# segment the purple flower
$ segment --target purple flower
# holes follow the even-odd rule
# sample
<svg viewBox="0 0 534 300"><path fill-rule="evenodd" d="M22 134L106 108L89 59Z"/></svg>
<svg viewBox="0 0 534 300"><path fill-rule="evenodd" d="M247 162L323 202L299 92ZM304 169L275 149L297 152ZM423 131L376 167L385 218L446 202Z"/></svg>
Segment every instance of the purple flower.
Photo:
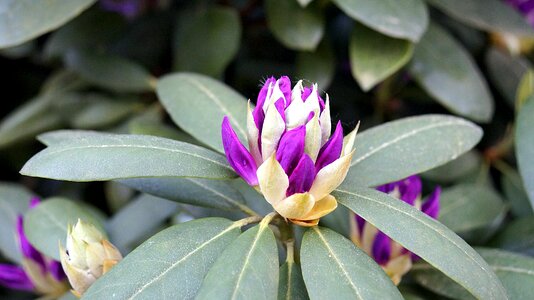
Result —
<svg viewBox="0 0 534 300"><path fill-rule="evenodd" d="M534 26L534 0L505 0L506 3L513 7L517 10L522 14L523 14L529 23Z"/></svg>
<svg viewBox="0 0 534 300"><path fill-rule="evenodd" d="M0 285L13 289L31 291L41 295L56 298L65 293L68 289L65 280L65 275L59 262L50 259L46 257L33 247L27 239L23 227L23 218L20 214L17 218L16 231L20 249L23 258L21 266L6 264L0 264ZM30 200L30 209L38 205L41 202L35 197Z"/></svg>
<svg viewBox="0 0 534 300"><path fill-rule="evenodd" d="M252 110L249 102L247 121L247 130L248 150L241 142L232 127L231 119L224 117L222 124L222 140L227 159L232 168L250 185L256 187L279 214L297 224L304 226L315 226L321 217L329 213L337 207L337 200L329 194L344 180L350 165L356 129L344 138L341 124L337 123L334 132L331 136L331 124L328 94L325 101L319 94L317 84L305 88L300 80L292 89L290 77L283 76L278 79L272 77L268 78L259 93L256 105Z"/></svg>
<svg viewBox="0 0 534 300"><path fill-rule="evenodd" d="M355 244L370 255L384 270L388 274L395 284L398 284L405 273L409 271L414 260L419 258L407 250L359 216L353 214L351 217L351 237ZM437 187L423 203L421 196L422 190L421 180L418 176L414 175L402 180L377 187L376 189L399 199L417 208L432 218L437 218L440 206L439 201L441 188Z"/></svg>
<svg viewBox="0 0 534 300"><path fill-rule="evenodd" d="M100 6L105 10L118 13L129 19L132 19L140 15L145 11L159 7L164 7L168 5L169 0L100 0Z"/></svg>

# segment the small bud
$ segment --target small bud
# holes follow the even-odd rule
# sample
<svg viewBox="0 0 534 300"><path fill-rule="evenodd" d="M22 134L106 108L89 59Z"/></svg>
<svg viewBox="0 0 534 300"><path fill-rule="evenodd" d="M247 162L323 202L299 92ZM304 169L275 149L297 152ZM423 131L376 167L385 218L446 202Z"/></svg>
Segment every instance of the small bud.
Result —
<svg viewBox="0 0 534 300"><path fill-rule="evenodd" d="M122 259L122 255L105 237L101 231L91 224L79 219L75 226L68 228L68 234L66 244L66 249L60 244L61 263L76 296L81 296L89 288L91 284L108 271L113 266Z"/></svg>

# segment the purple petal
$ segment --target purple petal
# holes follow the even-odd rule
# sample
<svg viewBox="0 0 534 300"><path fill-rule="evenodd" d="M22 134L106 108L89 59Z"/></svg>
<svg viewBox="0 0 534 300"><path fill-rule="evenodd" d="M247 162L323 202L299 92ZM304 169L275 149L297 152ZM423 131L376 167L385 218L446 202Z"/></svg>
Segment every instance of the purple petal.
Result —
<svg viewBox="0 0 534 300"><path fill-rule="evenodd" d="M61 281L66 278L66 274L64 272L60 262L53 260L51 261L50 262L48 268L49 272L57 281Z"/></svg>
<svg viewBox="0 0 534 300"><path fill-rule="evenodd" d="M439 201L440 197L441 189L438 185L428 198L422 206L422 211L431 217L435 219L436 219L439 213L440 207L440 203Z"/></svg>
<svg viewBox="0 0 534 300"><path fill-rule="evenodd" d="M298 164L300 159L304 152L305 144L305 138L306 130L305 126L300 126L283 134L276 152L276 158L286 173L286 174L290 175L293 170Z"/></svg>
<svg viewBox="0 0 534 300"><path fill-rule="evenodd" d="M41 268L44 274L46 271L46 264L44 258L39 251L38 251L30 244L25 235L23 225L23 217L18 215L17 222L17 232L19 239L19 245L23 256L36 262Z"/></svg>
<svg viewBox="0 0 534 300"><path fill-rule="evenodd" d="M0 264L0 285L12 289L30 291L32 291L34 288L33 284L30 279L24 271L23 268L18 266L5 264Z"/></svg>
<svg viewBox="0 0 534 300"><path fill-rule="evenodd" d="M127 17L132 17L138 14L141 8L141 0L101 0L100 3L102 8L105 10L116 12L121 14Z"/></svg>
<svg viewBox="0 0 534 300"><path fill-rule="evenodd" d="M379 231L376 235L373 243L372 250L372 254L376 262L381 265L385 265L389 260L391 253L391 245L390 238L386 235L383 233Z"/></svg>
<svg viewBox="0 0 534 300"><path fill-rule="evenodd" d="M289 178L289 186L287 192L287 197L295 193L301 193L309 191L312 185L315 178L315 168L313 160L306 154L304 153L301 158L297 165L291 174Z"/></svg>
<svg viewBox="0 0 534 300"><path fill-rule="evenodd" d="M275 102L275 106L277 110L281 116L285 123L286 120L285 113L285 104L283 99L281 98Z"/></svg>
<svg viewBox="0 0 534 300"><path fill-rule="evenodd" d="M291 102L291 92L292 94L291 87L291 82L288 76L282 76L278 81L279 87L283 94L285 98L285 102L286 108Z"/></svg>
<svg viewBox="0 0 534 300"><path fill-rule="evenodd" d="M262 128L265 115L263 110L263 106L265 102L266 98L269 88L270 85L276 82L276 79L273 77L269 77L265 82L260 91L257 98L256 106L253 111L253 118L258 129Z"/></svg>
<svg viewBox="0 0 534 300"><path fill-rule="evenodd" d="M389 183L387 184L386 184L376 187L377 190L382 192L384 193L388 193L392 192L395 188L396 187L395 183Z"/></svg>
<svg viewBox="0 0 534 300"><path fill-rule="evenodd" d="M316 163L316 168L317 172L325 166L331 163L340 157L343 145L343 130L340 122L337 123L336 129L334 133L328 142L326 142L324 146L320 149Z"/></svg>
<svg viewBox="0 0 534 300"><path fill-rule="evenodd" d="M313 90L311 87L304 87L303 91L301 95L301 99L305 102L311 94ZM319 100L320 109L321 113L323 111L325 107L325 103L321 96L320 96L318 92L317 91L317 96Z"/></svg>
<svg viewBox="0 0 534 300"><path fill-rule="evenodd" d="M413 206L415 202L416 198L420 197L422 186L420 177L416 175L412 175L412 176L400 181L398 185L400 194L400 199L409 204Z"/></svg>
<svg viewBox="0 0 534 300"><path fill-rule="evenodd" d="M32 197L29 204L29 208L32 209L39 205L41 201L39 197Z"/></svg>
<svg viewBox="0 0 534 300"><path fill-rule="evenodd" d="M363 230L366 223L366 222L363 218L358 215L355 215L356 223L358 227L358 229L360 236L363 234Z"/></svg>
<svg viewBox="0 0 534 300"><path fill-rule="evenodd" d="M230 124L228 117L225 116L222 123L222 139L223 145L227 159L230 165L236 172L240 176L250 185L254 186L258 184L257 174L256 176L257 167L254 159L247 149L243 146Z"/></svg>

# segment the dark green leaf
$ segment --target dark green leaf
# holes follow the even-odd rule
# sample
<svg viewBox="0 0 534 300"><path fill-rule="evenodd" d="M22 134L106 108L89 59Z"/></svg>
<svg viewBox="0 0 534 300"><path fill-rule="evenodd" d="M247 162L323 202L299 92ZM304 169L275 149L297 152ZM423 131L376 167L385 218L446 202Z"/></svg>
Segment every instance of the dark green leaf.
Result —
<svg viewBox="0 0 534 300"><path fill-rule="evenodd" d="M407 39L417 43L425 31L428 24L428 14L426 6L424 2L420 0L384 0L378 1L356 0L334 0L333 2L348 15L354 19L375 30L389 36L396 38Z"/></svg>
<svg viewBox="0 0 534 300"><path fill-rule="evenodd" d="M493 245L503 249L528 255L534 256L534 217L526 217L517 219L507 225L495 238L492 242Z"/></svg>
<svg viewBox="0 0 534 300"><path fill-rule="evenodd" d="M83 299L100 299L107 298L111 295L118 299L185 299L194 299L200 287L204 277L219 255L240 233L239 226L228 220L217 218L209 218L188 222L173 226L157 234L145 242L126 257L108 273L94 283L84 295Z"/></svg>
<svg viewBox="0 0 534 300"><path fill-rule="evenodd" d="M296 76L307 81L315 82L323 90L327 90L333 80L335 69L335 56L332 47L328 41L322 41L314 52L301 51L297 54L296 65Z"/></svg>
<svg viewBox="0 0 534 300"><path fill-rule="evenodd" d="M505 198L509 201L510 205L510 209L512 213L516 216L521 217L532 216L534 213L532 208L528 197L524 188L521 178L518 173L514 170L510 170L510 171L502 173L501 180L501 184Z"/></svg>
<svg viewBox="0 0 534 300"><path fill-rule="evenodd" d="M201 300L206 299L276 299L278 291L279 270L278 253L275 238L273 233L266 223L261 223L242 234L231 244L222 253L208 273L205 278L199 293L195 299Z"/></svg>
<svg viewBox="0 0 534 300"><path fill-rule="evenodd" d="M57 28L76 16L93 4L97 0L50 0L44 1L22 0L4 0L1 5L0 16L0 48L5 48L21 44L27 41Z"/></svg>
<svg viewBox="0 0 534 300"><path fill-rule="evenodd" d="M422 177L430 179L434 181L443 182L452 182L458 180L476 172L480 169L482 162L482 157L477 151L473 150L461 155L457 158L439 167L430 170L422 174Z"/></svg>
<svg viewBox="0 0 534 300"><path fill-rule="evenodd" d="M227 164L225 158L213 152L200 147L167 139L149 136L111 134L94 132L86 135L80 132L60 131L55 134L55 139L63 139L63 141L52 145L32 157L21 170L21 174L30 176L73 181L99 181L132 178L159 177L193 177L216 178L230 178L234 176L234 172ZM46 135L53 139L54 135Z"/></svg>
<svg viewBox="0 0 534 300"><path fill-rule="evenodd" d="M325 228L315 227L307 230L302 241L301 252L301 259L303 276L311 299L354 299L403 299L391 280L375 262L364 252L358 248L350 241L333 231Z"/></svg>
<svg viewBox="0 0 534 300"><path fill-rule="evenodd" d="M376 85L403 67L412 57L414 47L412 43L407 40L392 38L370 29L360 24L356 24L353 30L350 40L350 59L352 74L364 91L368 91Z"/></svg>
<svg viewBox="0 0 534 300"><path fill-rule="evenodd" d="M157 92L161 102L175 123L188 133L203 143L220 152L224 152L222 145L221 130L221 124L224 116L228 116L234 129L241 140L245 142L246 132L246 118L247 110L245 98L231 88L218 81L206 76L190 73L178 73L165 76L158 81Z"/></svg>
<svg viewBox="0 0 534 300"><path fill-rule="evenodd" d="M428 115L407 118L383 124L365 131L357 136L355 144L356 153L352 161L350 170L342 186L347 187L356 185L361 186L375 186L402 179L408 176L426 171L434 167L439 166L454 159L469 150L478 143L482 135L481 129L473 123L455 117L440 115Z"/></svg>
<svg viewBox="0 0 534 300"><path fill-rule="evenodd" d="M477 298L484 299L506 299L506 293L498 279L487 264L468 244L442 224L424 214L416 208L391 196L372 189L352 187L344 190L336 190L332 195L342 204L346 206L410 251L416 254L461 285Z"/></svg>
<svg viewBox="0 0 534 300"><path fill-rule="evenodd" d="M515 146L519 170L524 184L525 189L530 200L531 206L534 207L534 129L534 96L530 96L526 102L522 106L519 111L515 133Z"/></svg>
<svg viewBox="0 0 534 300"><path fill-rule="evenodd" d="M444 30L435 24L431 24L427 32L416 47L410 68L410 72L429 95L452 112L479 122L487 122L491 120L494 110L493 99L486 83L474 61L466 50Z"/></svg>
<svg viewBox="0 0 534 300"><path fill-rule="evenodd" d="M278 300L304 300L309 299L307 292L306 287L303 280L300 266L294 262L285 262L280 268L278 297Z"/></svg>
<svg viewBox="0 0 534 300"><path fill-rule="evenodd" d="M300 50L313 51L318 45L323 37L325 24L323 13L316 2L304 8L295 1L277 0L268 0L265 2L266 8L266 15L269 27L277 39L286 47L295 50Z"/></svg>
<svg viewBox="0 0 534 300"><path fill-rule="evenodd" d="M60 261L59 249L58 247L59 243L65 245L68 226L76 224L78 219L91 223L104 232L102 224L93 215L93 214L82 206L72 201L62 198L50 198L40 204L25 214L24 219L24 231L29 241L34 247L47 256L56 260Z"/></svg>
<svg viewBox="0 0 534 300"><path fill-rule="evenodd" d="M241 35L241 26L238 12L234 8L226 7L210 6L207 11L197 14L193 12L188 12L181 15L175 36L174 49L175 56L174 69L180 71L184 71L197 72L216 77L220 76L228 65L233 59L237 53L239 48Z"/></svg>

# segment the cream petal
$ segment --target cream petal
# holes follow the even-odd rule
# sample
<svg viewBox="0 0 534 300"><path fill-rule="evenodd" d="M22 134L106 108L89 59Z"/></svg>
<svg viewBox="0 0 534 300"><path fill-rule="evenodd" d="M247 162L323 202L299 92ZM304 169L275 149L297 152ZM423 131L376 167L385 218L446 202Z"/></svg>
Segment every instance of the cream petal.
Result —
<svg viewBox="0 0 534 300"><path fill-rule="evenodd" d="M328 214L337 208L337 201L334 196L328 195L318 201L315 202L315 204L311 210L305 217L299 219L304 220L311 220L318 219Z"/></svg>
<svg viewBox="0 0 534 300"><path fill-rule="evenodd" d="M330 115L329 100L329 96L330 95L326 94L326 98L325 107L320 116L320 122L321 126L322 138L321 146L325 144L329 138L331 133L331 122Z"/></svg>
<svg viewBox="0 0 534 300"><path fill-rule="evenodd" d="M292 102L298 99L299 101L300 99L302 103L302 97L303 87L302 80L299 80L295 85L292 90L291 99Z"/></svg>
<svg viewBox="0 0 534 300"><path fill-rule="evenodd" d="M258 141L259 135L259 131L254 121L250 100L249 99L247 107L247 138L250 152L254 159L256 163L256 165L260 165L263 161L259 148Z"/></svg>
<svg viewBox="0 0 534 300"><path fill-rule="evenodd" d="M270 93L268 93L266 100L263 107L264 111L268 111L270 106L279 99L282 98L284 99L284 103L286 102L284 95L279 86L279 78L270 90Z"/></svg>
<svg viewBox="0 0 534 300"><path fill-rule="evenodd" d="M297 225L304 227L310 227L317 226L319 222L320 219L308 220L290 219L291 222Z"/></svg>
<svg viewBox="0 0 534 300"><path fill-rule="evenodd" d="M385 272L391 279L395 285L399 284L401 280L403 275L407 273L412 267L412 261L409 253L404 255L403 255L389 261L386 266L383 266L383 269Z"/></svg>
<svg viewBox="0 0 534 300"><path fill-rule="evenodd" d="M304 103L301 99L294 99L288 107L285 112L286 120L286 125L288 129L292 129L306 123L309 113L306 111Z"/></svg>
<svg viewBox="0 0 534 300"><path fill-rule="evenodd" d="M366 253L372 257L372 249L377 232L378 234L378 229L369 223L365 223L367 224L364 226L361 238L361 249L365 251Z"/></svg>
<svg viewBox="0 0 534 300"><path fill-rule="evenodd" d="M356 136L359 128L360 122L358 122L356 126L353 131L352 131L347 135L344 137L343 142L343 146L341 156L347 155L349 153L353 150L354 145Z"/></svg>
<svg viewBox="0 0 534 300"><path fill-rule="evenodd" d="M267 111L261 135L262 154L262 158L264 161L273 154L277 146L281 136L285 130L285 123L275 106L273 102Z"/></svg>
<svg viewBox="0 0 534 300"><path fill-rule="evenodd" d="M273 206L278 213L285 218L292 219L300 219L307 214L314 208L315 200L311 194L307 193L296 193L284 199Z"/></svg>
<svg viewBox="0 0 534 300"><path fill-rule="evenodd" d="M342 183L345 178L350 167L350 165L354 151L349 154L341 157L336 160L330 164L324 167L318 172L310 190L310 191L316 199L321 199L332 192L336 188Z"/></svg>
<svg viewBox="0 0 534 300"><path fill-rule="evenodd" d="M305 154L306 152L315 163L319 152L321 147L321 140L322 136L320 122L319 124L319 119L316 114L306 125L305 148Z"/></svg>
<svg viewBox="0 0 534 300"><path fill-rule="evenodd" d="M318 95L317 90L317 84L313 84L313 88L311 93L305 101L304 103L305 111L307 115L311 112L313 111L316 115L320 113L320 108Z"/></svg>
<svg viewBox="0 0 534 300"><path fill-rule="evenodd" d="M284 199L286 196L286 191L289 186L289 181L288 177L284 171L282 167L275 157L275 152L257 169L257 175L261 192L269 203L274 206Z"/></svg>

